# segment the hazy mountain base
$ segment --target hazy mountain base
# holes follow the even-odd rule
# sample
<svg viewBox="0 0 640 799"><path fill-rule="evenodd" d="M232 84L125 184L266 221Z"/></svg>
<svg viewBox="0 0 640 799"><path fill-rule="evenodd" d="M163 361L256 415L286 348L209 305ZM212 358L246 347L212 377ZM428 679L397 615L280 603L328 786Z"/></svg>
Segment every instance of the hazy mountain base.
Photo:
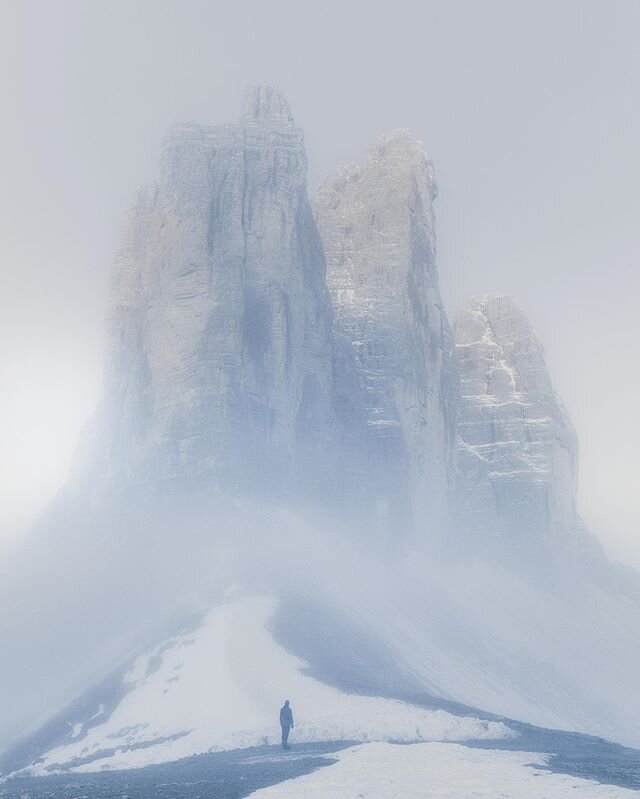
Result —
<svg viewBox="0 0 640 799"><path fill-rule="evenodd" d="M260 787L281 782L336 762L334 754L355 742L302 744L296 742L291 752L283 753L276 747L263 747L197 756L159 765L121 771L77 773L43 777L18 777L0 785L0 796L12 799L19 797L69 799L82 795L90 799L126 795L131 799L148 799L152 797L171 797L175 799L194 799L214 796L218 799L245 797ZM584 735L542 729L511 721L508 725L519 733L516 738L507 738L500 741L472 741L467 745L489 749L489 759L497 754L496 748L528 753L527 761L553 772L629 789L640 789L640 752ZM411 701L434 708L443 703L447 709L456 712L452 704L413 695ZM494 780L488 784L492 790L504 789L499 760L493 770ZM593 783L588 783L578 795L593 797L603 795ZM485 777L492 760L485 760L481 770L473 777ZM387 758L387 764L393 767L389 776L393 777L396 762ZM449 785L455 776L454 772L449 774ZM515 795L520 799L521 783ZM531 776L525 772L519 775L527 779ZM426 786L417 784L423 791Z"/></svg>
<svg viewBox="0 0 640 799"><path fill-rule="evenodd" d="M135 562L123 573L117 556L108 571L100 557L102 573L116 576L98 584L73 611L79 625L86 625L99 603L112 603L113 619L85 629L102 647L107 669L122 638L122 614L126 612L132 641L143 632L149 643L145 657L159 669L174 647L177 630L185 629L175 621L175 607L196 611L217 606L232 582L234 596L243 597L245 585L281 599L268 627L281 649L303 659L297 666L321 683L372 696L395 696L411 702L411 695L428 695L541 725L581 730L637 745L637 661L617 659L616 641L632 653L637 605L577 580L541 587L481 562L454 564L372 551L347 540L339 526L280 510L247 505L216 517L211 506L201 506L199 528L193 516L181 517L191 545L166 549L161 538L176 522L164 513L166 528L158 524L154 540L147 538ZM270 726L273 709L298 678L288 670L276 687L254 642L266 623L257 616L231 640L226 634L201 661L196 677L187 688L193 702L169 707L174 684L165 685L154 701L112 727L98 728L135 698L137 681L113 681L106 697L95 696L50 728L50 734L22 751L21 763L5 761L4 771L25 765L57 747L78 743L86 747L85 735L91 734L106 766L122 734L150 762L157 762L148 746L166 741L167 760L211 748L257 744ZM254 696L261 695L261 722L246 740L221 741L215 715L216 696ZM319 725L308 739L381 737L376 710L357 730ZM200 726L207 721L197 747L184 749L185 733ZM46 627L59 616L53 596L51 605L41 609L40 624ZM151 723L156 704L171 722L158 732ZM210 666L213 656L223 661L226 675L218 685ZM146 622L152 607L155 620L164 607L164 634L158 623L153 631ZM187 637L197 637L201 620L187 625ZM36 663L44 676L56 655ZM403 740L415 740L415 723L402 734ZM245 680L245 691L230 693L237 680ZM226 729L230 735L243 727L235 722ZM213 525L217 531L216 543L206 534ZM155 581L143 581L146 568ZM78 756L68 750L67 765ZM397 740L397 730L386 737Z"/></svg>
<svg viewBox="0 0 640 799"><path fill-rule="evenodd" d="M108 697L102 698L97 707L83 708L85 715L69 720L61 742L40 756L28 772L41 775L61 770L94 771L102 769L131 768L174 760L209 751L229 750L279 741L274 715L281 697L290 694L296 708L296 740L307 742L334 740L466 740L480 738L498 739L513 734L503 723L481 720L471 715L455 715L440 709L428 709L380 696L347 693L303 673L304 663L276 643L268 627L276 603L267 597L240 597L212 609L197 627L182 632L135 659L121 679L125 694L107 714Z"/></svg>

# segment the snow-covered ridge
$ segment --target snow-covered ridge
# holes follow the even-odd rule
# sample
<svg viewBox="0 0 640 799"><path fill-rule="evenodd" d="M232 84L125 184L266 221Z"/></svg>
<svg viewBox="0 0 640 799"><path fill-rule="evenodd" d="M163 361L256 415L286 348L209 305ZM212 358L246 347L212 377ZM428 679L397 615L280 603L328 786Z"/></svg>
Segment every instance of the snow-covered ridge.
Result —
<svg viewBox="0 0 640 799"><path fill-rule="evenodd" d="M363 741L461 741L473 739L497 739L515 735L504 723L454 715L441 710L427 710L400 701L345 693L322 683L302 671L306 664L276 644L268 628L276 603L267 597L248 597L217 606L207 614L201 626L164 643L136 660L124 679L129 691L106 721L85 731L75 725L62 745L50 751L25 773L39 775L62 769L78 771L139 767L201 753L277 743L279 739L278 710L285 697L291 700L296 725L291 740L298 742L330 740Z"/></svg>

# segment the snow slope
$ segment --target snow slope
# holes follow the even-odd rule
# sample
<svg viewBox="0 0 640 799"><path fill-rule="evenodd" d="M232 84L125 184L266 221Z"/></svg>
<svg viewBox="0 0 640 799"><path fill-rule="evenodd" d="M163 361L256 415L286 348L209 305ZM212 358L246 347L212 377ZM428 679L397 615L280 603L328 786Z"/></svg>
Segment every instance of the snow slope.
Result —
<svg viewBox="0 0 640 799"><path fill-rule="evenodd" d="M505 724L416 707L396 700L348 694L322 683L303 672L305 663L275 643L268 626L277 602L267 597L244 597L216 607L207 614L201 626L162 644L147 654L136 659L124 680L129 690L110 716L102 723L85 730L71 724L66 742L47 753L28 773L43 774L63 768L84 771L141 767L209 751L239 748L279 742L278 710L285 697L291 699L296 725L291 740L402 741L496 739L515 735Z"/></svg>
<svg viewBox="0 0 640 799"><path fill-rule="evenodd" d="M546 756L524 752L510 752L474 749L452 743L425 743L401 745L380 742L355 746L332 755L339 762L301 777L251 793L252 799L365 799L494 799L563 799L570 796L576 799L638 799L640 792L547 771L539 766L546 762Z"/></svg>
<svg viewBox="0 0 640 799"><path fill-rule="evenodd" d="M577 580L560 585L540 584L479 560L447 565L416 556L402 564L388 562L377 567L369 563L339 582L335 604L347 618L380 634L393 655L420 684L423 692L487 712L544 727L581 732L639 748L640 693L637 688L640 659L638 640L639 603ZM392 589L384 591L375 588L389 583L390 573Z"/></svg>

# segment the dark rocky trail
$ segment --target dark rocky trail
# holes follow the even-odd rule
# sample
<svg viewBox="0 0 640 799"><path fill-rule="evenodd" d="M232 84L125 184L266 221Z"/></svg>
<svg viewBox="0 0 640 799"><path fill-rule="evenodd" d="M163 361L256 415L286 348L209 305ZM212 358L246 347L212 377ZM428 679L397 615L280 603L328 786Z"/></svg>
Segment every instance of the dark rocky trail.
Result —
<svg viewBox="0 0 640 799"><path fill-rule="evenodd" d="M16 778L0 786L0 798L5 799L240 799L261 788L300 776L336 761L322 756L352 745L344 742L325 742L314 744L301 744L284 753L279 747L271 746L196 756L171 763L137 769L98 773L56 775L36 778Z"/></svg>

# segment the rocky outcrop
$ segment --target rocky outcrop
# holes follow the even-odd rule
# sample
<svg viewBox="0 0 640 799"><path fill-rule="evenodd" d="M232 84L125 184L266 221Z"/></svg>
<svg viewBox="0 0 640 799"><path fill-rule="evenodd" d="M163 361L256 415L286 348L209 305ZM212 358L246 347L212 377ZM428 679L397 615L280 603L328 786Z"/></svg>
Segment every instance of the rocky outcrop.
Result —
<svg viewBox="0 0 640 799"><path fill-rule="evenodd" d="M307 166L301 130L296 128L285 98L271 87L256 87L248 91L240 123L209 127L194 123L173 127L164 140L159 184L141 191L133 206L113 274L103 401L76 466L76 479L93 486L153 486L169 483L290 492L304 482L317 487L328 475L329 439L333 433L331 319L323 253L306 193Z"/></svg>
<svg viewBox="0 0 640 799"><path fill-rule="evenodd" d="M326 507L366 511L367 534L408 535L433 543L452 538L452 507L462 530L462 548L475 542L496 551L542 549L574 539L580 526L575 507L577 444L571 423L552 389L540 343L513 301L503 297L472 301L459 315L455 349L438 287L434 207L437 190L433 168L421 144L404 130L384 136L371 148L363 165L346 167L319 189L314 216L307 197L305 143L281 94L268 86L250 89L238 124L205 126L193 123L175 126L164 139L159 182L141 191L133 203L113 272L102 402L76 460L71 489L76 495L184 487L280 498L331 498Z"/></svg>
<svg viewBox="0 0 640 799"><path fill-rule="evenodd" d="M566 410L553 389L545 360L544 350L525 315L510 296L496 296L472 299L459 313L454 327L461 382L458 467L458 509L464 534L463 547L496 555L519 553L534 558L555 553L584 537L576 509L578 446L576 435Z"/></svg>
<svg viewBox="0 0 640 799"><path fill-rule="evenodd" d="M412 527L432 540L438 538L447 519L454 461L457 388L450 333L438 286L433 202L437 193L433 168L421 144L404 130L382 137L370 150L363 166L348 166L321 187L314 208L327 259L327 277L334 308L336 340L351 352L366 427L363 435L367 472L380 515L396 526Z"/></svg>
<svg viewBox="0 0 640 799"><path fill-rule="evenodd" d="M0 582L0 640L4 646L0 666L0 747L55 717L22 751L29 762L59 740L69 745L101 724L122 699L122 676L112 670L135 650L150 651L204 608L225 604L232 586L284 600L276 631L315 678L341 682L348 690L403 696L424 692L501 715L637 741L637 704L627 702L637 684L637 578L612 569L576 514L577 439L566 412L552 390L541 344L513 300L503 297L475 299L460 312L453 340L439 293L436 259L433 168L421 145L404 131L385 136L372 147L363 166L349 166L320 188L314 220L307 196L304 142L280 93L262 86L249 91L240 123L213 127L191 124L174 127L164 142L159 183L140 192L131 209L112 279L103 395L96 417L83 439L69 486L43 519L28 547L14 555ZM222 657L230 646L232 684L254 690L236 674L239 662L252 664L265 650L225 631L213 649ZM456 550L484 562L451 564L406 545L408 537L430 549ZM103 679L107 681L57 718L55 712Z"/></svg>

